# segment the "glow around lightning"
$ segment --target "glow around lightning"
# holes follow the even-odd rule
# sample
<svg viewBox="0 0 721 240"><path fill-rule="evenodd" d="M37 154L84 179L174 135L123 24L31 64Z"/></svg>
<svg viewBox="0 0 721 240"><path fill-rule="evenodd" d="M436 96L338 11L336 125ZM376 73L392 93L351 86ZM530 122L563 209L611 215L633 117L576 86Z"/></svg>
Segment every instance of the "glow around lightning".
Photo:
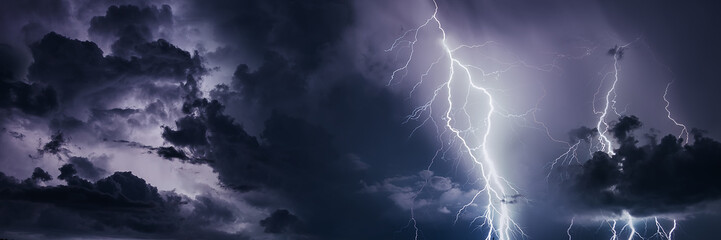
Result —
<svg viewBox="0 0 721 240"><path fill-rule="evenodd" d="M413 110L407 119L416 120L427 114L421 125L417 129L429 122L435 123L439 136L448 134L452 142L460 145L459 154L471 160L475 167L479 167L481 175L482 189L475 194L472 200L459 209L456 215L456 222L464 212L482 200L486 201L484 211L474 218L471 224L478 223L478 228L485 230L485 240L493 239L506 240L525 236L519 225L513 220L508 202L520 196L518 191L500 175L496 165L497 161L489 151L487 143L493 140L490 133L494 130L493 118L497 111L492 93L486 88L480 85L474 77L471 68L483 71L479 67L468 64L455 57L455 53L461 50L482 47L489 43L478 45L463 45L455 47L449 46L446 31L437 16L438 12L438 4L434 1L434 12L423 24L404 33L387 51L390 52L402 47L406 47L410 49L409 57L404 61L404 65L392 72L388 84L390 85L406 76L410 65L416 54L416 44L419 40L419 32L428 29L434 29L440 32L440 42L443 52L442 56L430 65L413 87L410 94L414 92L433 71L437 71L446 76L433 92L433 94L427 102ZM473 94L485 97L485 113L478 120L471 114L468 97ZM439 101L447 101L441 119L434 119L432 106ZM414 228L418 239L418 228L412 211L410 223ZM458 127L458 122L465 120L470 122L467 128ZM429 169L438 155L439 149L429 165ZM466 100L458 102L459 96ZM448 64L447 68L442 68L442 64ZM465 86L466 90L457 86Z"/></svg>

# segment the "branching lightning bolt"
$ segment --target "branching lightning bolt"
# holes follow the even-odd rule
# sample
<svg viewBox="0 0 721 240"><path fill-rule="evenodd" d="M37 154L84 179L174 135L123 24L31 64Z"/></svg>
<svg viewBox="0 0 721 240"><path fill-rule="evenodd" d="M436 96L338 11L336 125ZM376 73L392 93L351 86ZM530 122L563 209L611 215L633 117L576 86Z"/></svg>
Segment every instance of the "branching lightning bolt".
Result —
<svg viewBox="0 0 721 240"><path fill-rule="evenodd" d="M407 121L420 119L425 112L428 116L413 132L428 122L441 123L443 131L439 136L448 133L456 143L460 145L462 155L469 157L475 166L479 167L483 184L482 189L475 194L472 200L458 210L455 220L457 222L463 212L473 205L484 195L487 202L484 213L472 220L471 224L478 221L483 223L479 225L488 231L484 239L489 240L495 239L506 240L518 235L525 236L519 225L512 218L509 205L504 202L510 196L519 196L519 192L498 173L495 160L489 152L487 145L490 140L490 134L493 129L493 118L497 111L493 96L488 89L478 84L474 79L471 68L483 71L479 68L465 63L454 55L459 49L478 48L486 45L463 45L453 48L448 44L446 31L437 16L438 12L438 4L433 0L434 12L425 22L418 27L405 32L400 38L396 39L391 47L385 51L391 51L403 45L411 50L403 66L393 71L388 84L392 84L402 72L401 78L407 76L408 68L416 53L416 44L419 40L419 31L425 28L435 26L441 35L441 46L443 50L443 55L431 64L411 90L411 95L434 68L444 60L448 62L447 79L433 91L433 96L424 104L414 109L408 117ZM457 125L456 114L462 114L462 118L472 122L472 117L468 110L469 95L477 90L485 99L487 108L482 122L485 127L476 129L471 122L470 127L461 129ZM441 121L436 121L433 117L432 107L442 94L446 94L447 107L444 112ZM464 101L460 103L453 101L458 95L455 84L459 83L469 86L465 91ZM416 222L412 213L410 224L413 223L418 238ZM477 132L481 134L477 144L473 142ZM411 36L412 40L403 40ZM499 74L502 70L490 74ZM455 75L463 75L464 79Z"/></svg>
<svg viewBox="0 0 721 240"><path fill-rule="evenodd" d="M673 224L670 230L667 233L661 223L659 221L658 217L654 217L654 221L657 228L656 232L651 238L658 236L663 239L666 238L664 239L672 240L672 235L676 228L677 223L675 219L672 220Z"/></svg>
<svg viewBox="0 0 721 240"><path fill-rule="evenodd" d="M506 63L506 68L488 72L477 66L466 63L456 56L457 51L484 47L495 42L472 45L449 46L447 33L438 17L438 3L433 0L434 12L423 23L415 28L405 31L385 52L392 52L404 47L409 50L408 58L403 59L403 65L391 72L388 82L389 86L408 76L410 65L421 51L416 45L422 40L419 34L423 30L431 30L440 32L440 46L443 54L433 60L420 75L420 79L412 85L408 95L409 100L420 86L426 84L427 78L434 77L440 73L447 77L433 88L432 94L424 103L413 109L403 122L416 121L421 122L411 131L411 135L427 124L432 124L440 141L446 136L452 140L446 144L458 146L459 155L471 159L474 167L481 171L478 181L482 186L472 199L457 211L454 222L458 221L463 213L476 206L478 201L485 200L484 211L471 221L471 225L478 223L477 228L487 230L485 240L499 239L504 240L526 236L520 226L513 220L507 199L513 196L520 196L519 192L502 176L497 168L497 161L489 151L487 143L495 140L492 136L494 116L510 118L525 118L532 115L531 121L539 126L552 141L568 145L566 151L549 164L552 170L557 164L581 164L577 152L582 140L588 141L589 154L593 153L593 148L614 156L614 143L609 135L611 127L608 121L609 115L615 114L619 116L625 112L616 108L616 90L619 85L620 60L624 50L637 40L617 47L613 51L613 70L605 74L593 99L593 113L599 117L595 123L598 136L594 139L581 139L571 142L559 140L552 136L548 127L537 119L535 114L542 98L538 100L536 107L522 114L509 114L496 105L492 90L482 85L474 75L479 70L481 74L481 80L487 78L498 79L501 74L516 66L521 66L543 71L549 71L558 67L555 62L560 58L579 58L558 55L552 64L542 67L531 66L522 61ZM641 233L636 230L635 222L650 220L634 218L628 211L623 211L623 215L607 219L612 235L611 240L643 238ZM485 112L482 116L482 127L474 126L474 117L469 110L469 96L482 96L485 102ZM687 143L689 133L685 125L673 118L669 108L671 104L667 97L672 81L664 89L663 99L667 118L682 129L678 137L684 136ZM673 226L667 233L656 216L654 218L657 228L655 236L670 240L676 228L676 220L672 218ZM427 169L429 171L437 158L444 158L450 147L441 146L431 160ZM415 216L415 209L411 209L411 215L407 227L413 226L417 240L420 231ZM567 231L568 239L572 239L571 231L576 217L573 217ZM444 110L434 113L433 108L445 101ZM601 94L605 81L611 77L610 86ZM597 96L601 96L602 108L596 109ZM413 200L423 191L428 181L414 195ZM618 221L626 222L621 228L617 229ZM587 48L586 56L591 54L591 48ZM438 71L447 64L446 70ZM469 125L463 127L462 122Z"/></svg>
<svg viewBox="0 0 721 240"><path fill-rule="evenodd" d="M615 114L620 116L615 107L617 94L615 93L619 79L619 60L623 54L623 50L633 43L633 42L624 45L615 47L608 53L613 53L613 71L604 76L612 75L613 79L610 88L605 92L603 100L604 101L602 110L598 111L595 108L595 97L600 93L601 85L594 96L594 114L600 115L596 124L599 135L597 139L600 145L599 150L603 151L611 156L615 155L613 149L612 140L607 136L610 126L606 119L612 109ZM619 235L628 230L628 240L632 240L637 236L642 239L644 239L634 226L634 218L628 211L624 211L622 217L608 220L612 222L609 224L612 235L610 240L619 240ZM669 82L664 89L663 99L665 103L664 108L667 114L666 117L682 130L677 137L685 136L685 142L688 143L688 137L689 133L685 125L673 118L670 109L669 111L670 102L667 97L670 86L674 82ZM658 236L662 239L666 239L671 240L677 225L677 219L670 219L673 223L672 227L667 233L657 217L653 217L655 223L657 227L657 231L651 238ZM565 159L573 158L577 158L576 153L578 143L569 146L568 150L562 154L551 163L552 169L560 160L562 164ZM620 220L627 222L619 231L616 230L617 222ZM570 230L574 223L575 217L571 219L567 234L571 240Z"/></svg>
<svg viewBox="0 0 721 240"><path fill-rule="evenodd" d="M598 139L601 145L601 150L610 155L614 155L613 146L611 141L607 134L610 127L606 119L611 108L617 115L619 115L615 108L616 98L616 87L619 81L619 60L623 55L623 51L634 42L632 42L624 45L615 47L613 50L613 73L612 71L613 78L611 86L607 91L604 98L604 108L600 111L594 111L595 114L599 114L599 117L595 127L599 130Z"/></svg>

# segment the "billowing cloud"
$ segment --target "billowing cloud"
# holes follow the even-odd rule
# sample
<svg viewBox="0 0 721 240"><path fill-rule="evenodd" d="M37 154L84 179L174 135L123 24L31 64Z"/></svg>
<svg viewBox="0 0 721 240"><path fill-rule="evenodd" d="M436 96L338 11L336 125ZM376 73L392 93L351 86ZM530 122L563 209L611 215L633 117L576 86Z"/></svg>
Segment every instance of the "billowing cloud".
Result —
<svg viewBox="0 0 721 240"><path fill-rule="evenodd" d="M623 116L610 128L613 135L620 144L613 156L603 152L595 152L592 158L584 162L582 167L566 184L573 197L568 199L572 204L584 208L584 211L605 211L612 214L621 214L624 210L635 216L651 216L661 214L675 214L690 211L701 211L702 204L721 199L721 178L715 171L721 167L721 143L705 136L699 131L694 131L692 143L684 145L684 140L672 135L666 135L658 141L654 136L650 143L643 145L632 135L632 131L640 127L641 123L636 116Z"/></svg>
<svg viewBox="0 0 721 240"><path fill-rule="evenodd" d="M77 171L78 175L84 178L93 180L100 179L101 176L105 175L106 171L103 169L95 166L88 158L80 157L72 157L68 159L68 162L74 166Z"/></svg>
<svg viewBox="0 0 721 240"><path fill-rule="evenodd" d="M0 108L17 109L27 114L36 115L44 115L56 109L58 106L57 92L52 87L37 83L27 83L22 80L21 74L26 71L22 69L21 63L23 58L22 54L12 47L4 44L0 44Z"/></svg>
<svg viewBox="0 0 721 240"><path fill-rule="evenodd" d="M133 5L123 5L119 6L110 6L107 11L105 16L96 16L91 19L88 31L92 39L96 41L109 41L106 39L115 39L111 46L114 55L121 57L128 57L136 54L135 46L154 40L161 30L172 28L173 18L171 7L165 4L161 7L151 6L141 8Z"/></svg>
<svg viewBox="0 0 721 240"><path fill-rule="evenodd" d="M40 186L31 180L48 181L51 177L43 170L37 167L31 179L21 181L0 172L1 209L5 216L0 224L5 230L15 230L30 231L49 236L58 229L64 229L63 235L71 232L82 233L82 237L122 235L141 238L156 236L185 236L210 237L224 239L236 239L245 237L217 231L196 224L197 219L194 215L211 216L217 215L207 208L196 207L193 212L188 213L181 210L189 201L197 206L208 206L207 200L196 202L172 192L161 192L130 172L117 172L96 182L90 182L75 175L76 171L72 163L61 167L61 174L58 178L67 181L67 185L49 186ZM226 213L224 218L235 218L231 213Z"/></svg>
<svg viewBox="0 0 721 240"><path fill-rule="evenodd" d="M162 39L151 42L146 42L133 46L138 53L138 57L127 60L110 56L104 56L102 51L95 43L70 39L55 33L50 33L40 41L31 45L34 62L30 67L28 77L31 81L43 83L53 86L62 93L58 95L66 104L80 96L88 98L101 100L99 95L111 90L120 92L127 91L119 88L121 84L128 84L152 87L162 90L159 86L148 85L146 77L150 77L161 80L170 79L179 82L185 81L187 75L200 74L204 71L197 55L193 56ZM106 103L115 99L101 99ZM113 95L119 94L113 91Z"/></svg>
<svg viewBox="0 0 721 240"><path fill-rule="evenodd" d="M215 38L233 48L240 48L247 52L252 52L257 56L269 51L281 52L290 56L294 62L304 69L317 67L323 60L323 53L335 42L339 40L346 29L353 21L354 14L351 2L344 2L321 0L306 2L289 2L273 0L274 1L257 1L230 3L222 1L190 1L194 10L190 14L194 17L209 19L215 23L213 27Z"/></svg>

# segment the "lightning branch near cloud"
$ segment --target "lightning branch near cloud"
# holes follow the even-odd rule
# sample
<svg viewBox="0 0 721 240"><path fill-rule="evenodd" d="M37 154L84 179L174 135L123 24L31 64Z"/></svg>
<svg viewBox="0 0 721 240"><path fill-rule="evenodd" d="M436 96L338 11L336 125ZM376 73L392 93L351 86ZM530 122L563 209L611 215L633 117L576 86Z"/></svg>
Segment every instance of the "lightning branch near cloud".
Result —
<svg viewBox="0 0 721 240"><path fill-rule="evenodd" d="M427 170L429 170L437 158L445 156L452 147L461 158L470 160L472 166L480 172L477 182L481 185L470 201L459 208L455 216L455 224L468 211L475 208L478 204L484 204L480 213L469 222L477 229L485 231L483 235L486 240L496 239L503 240L522 238L527 236L513 218L512 204L522 197L519 191L503 177L498 167L499 159L495 158L488 144L496 140L492 135L495 130L494 120L498 117L520 117L530 114L533 110L516 115L506 113L496 104L492 90L482 84L486 79L498 79L501 74L515 67L526 67L543 71L549 71L556 67L555 63L539 67L530 65L520 60L510 63L499 61L504 67L489 72L481 67L468 63L457 56L459 52L482 48L495 44L491 41L482 44L453 46L449 44L447 32L438 16L438 5L434 0L434 13L422 24L406 32L394 42L387 52L391 52L401 48L409 48L409 53L402 66L394 70L391 74L388 85L398 82L406 77L413 61L418 57L418 52L428 49L419 49L418 45L422 42L421 31L436 31L442 54L427 66L409 92L410 98L428 78L434 77L440 79L440 84L436 85L427 101L414 109L407 117L406 121L420 121L419 125L412 131L411 135L426 124L433 124L440 142L444 142L429 163ZM408 226L413 226L416 240L420 235L413 208ZM440 112L434 112L434 108L441 108ZM423 191L424 185L418 192Z"/></svg>
<svg viewBox="0 0 721 240"><path fill-rule="evenodd" d="M605 74L601 82L603 83L608 76L612 77L610 86L602 95L602 109L596 110L596 97L601 93L602 83L594 95L593 110L594 114L598 115L598 119L596 122L596 129L598 132L596 151L602 151L611 156L615 155L613 143L609 135L610 125L607 119L611 113L621 117L616 107L616 90L619 85L620 61L623 56L624 52L635 41L623 45L614 47L608 52L613 58L613 70ZM611 236L610 240L619 240L623 237L628 240L639 239L666 239L671 240L676 229L677 225L677 220L672 218L667 219L668 223L665 229L658 216L646 217L641 219L633 217L628 211L624 210L620 216L605 217L610 229ZM671 104L667 97L669 88L673 82L669 82L664 89L664 93L662 98L665 104L666 117L678 127L682 130L678 136L685 136L685 142L688 143L688 131L685 125L673 118L669 107ZM556 164L571 163L571 159L575 159L577 163L582 164L578 161L577 150L581 140L569 146L568 150L555 159L551 164L552 169ZM654 220L656 228L656 232L648 238L644 238L637 230L635 224L642 220L646 225L649 220ZM571 230L577 217L574 216L571 220L567 231L568 239L572 239ZM617 229L618 221L626 221L623 226ZM593 146L589 142L589 154L593 153ZM666 228L671 228L667 232Z"/></svg>

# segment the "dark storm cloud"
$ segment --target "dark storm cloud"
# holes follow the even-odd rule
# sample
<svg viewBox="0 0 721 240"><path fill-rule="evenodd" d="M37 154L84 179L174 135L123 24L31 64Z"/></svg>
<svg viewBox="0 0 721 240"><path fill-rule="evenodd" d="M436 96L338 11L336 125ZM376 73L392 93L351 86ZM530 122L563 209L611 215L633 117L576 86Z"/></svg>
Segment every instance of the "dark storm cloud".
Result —
<svg viewBox="0 0 721 240"><path fill-rule="evenodd" d="M169 117L168 106L186 96L196 97L200 95L195 76L203 75L205 70L198 55L193 55L161 39L153 41L151 37L129 42L123 30L116 31L112 28L131 28L122 24L129 24L142 29L142 24L153 25L147 21L127 23L123 11L158 14L165 25L170 13L169 7L165 6L161 10L126 6L109 10L107 16L97 18L91 30L93 35L109 35L110 39L119 38L112 50L132 54L129 58L105 56L95 43L68 38L53 32L46 35L40 40L28 46L34 60L27 71L12 64L2 65L2 88L4 92L0 107L18 109L28 114L45 115L61 106L61 112L48 120L50 129L58 132L41 146L35 159L40 159L44 153L68 157L67 163L60 168L58 179L65 181L66 185L47 187L36 186L35 182L51 180L50 174L36 167L31 179L20 182L3 174L1 190L3 217L0 222L2 232L12 230L54 235L82 236L166 237L175 238L183 237L219 239L241 239L246 237L215 231L217 225L235 221L235 212L219 214L212 199L201 203L173 193L159 193L157 189L129 172L118 172L92 183L106 174L105 170L96 166L87 158L69 156L68 136L83 138L86 133L102 138L118 139L147 120L147 115L155 115L162 119ZM191 161L180 148L138 145L165 157ZM147 98L151 103L144 108L108 107L109 103L125 100L128 96ZM179 211L189 202L196 207L190 216ZM2 59L12 63L17 62L17 57L3 52ZM84 121L73 115L79 111L86 111L90 114ZM30 83L19 82L19 78L25 72Z"/></svg>
<svg viewBox="0 0 721 240"><path fill-rule="evenodd" d="M701 135L699 131L693 131L695 135L691 144L683 145L684 140L668 134L658 142L654 139L649 144L640 146L631 132L641 126L641 122L634 116L622 116L613 126L611 130L620 145L612 157L602 151L594 153L592 158L583 164L582 169L566 184L573 194L569 204L580 207L588 211L606 211L618 213L626 209L632 216L647 216L666 213L680 213L697 210L698 205L721 199L721 177L717 172L721 167L721 143Z"/></svg>
<svg viewBox="0 0 721 240"><path fill-rule="evenodd" d="M31 45L31 49L34 61L30 67L28 77L31 81L45 83L55 87L60 91L60 95L62 99L68 99L75 96L77 91L85 90L88 85L92 85L100 83L106 80L108 74L106 71L106 63L114 60L105 59L102 52L94 43L86 41L72 40L53 32L45 36L42 40Z"/></svg>
<svg viewBox="0 0 721 240"><path fill-rule="evenodd" d="M50 128L58 131L63 130L75 135L92 136L102 139L125 139L132 128L141 127L167 119L171 110L168 106L188 95L196 97L200 94L196 77L206 73L199 56L183 50L162 39L140 43L132 47L136 53L130 60L111 56L105 56L95 43L71 39L55 33L49 33L41 40L29 46L34 60L28 71L28 75L31 85L20 82L0 83L13 87L4 88L0 91L10 91L0 99L0 107L14 107L31 114L40 115L53 110L60 106L61 112L50 120ZM144 108L127 108L108 107L128 100L128 97L139 101L151 102ZM91 112L86 120L78 119L75 115L84 111Z"/></svg>
<svg viewBox="0 0 721 240"><path fill-rule="evenodd" d="M315 103L308 102L312 96L308 96L311 75L328 61L328 56L335 54L336 45L353 22L354 14L351 2L318 0L310 1L274 1L248 1L229 6L225 1L193 1L195 8L188 14L195 16L211 19L215 22L213 26L216 40L221 44L215 51L207 54L209 61L229 65L234 71L230 86L232 91L214 92L214 98L229 106L241 106L246 110L242 113L232 112L228 113L242 119L254 133L261 131L263 122L274 110L291 115L297 115L314 107ZM335 79L318 80L323 84ZM228 7L235 7L231 12Z"/></svg>
<svg viewBox="0 0 721 240"><path fill-rule="evenodd" d="M251 72L248 66L244 64L239 65L235 71L233 78L232 86L236 89L240 91L242 97L250 101L253 100L259 101L263 105L267 105L274 106L285 101L298 101L306 92L307 84L305 75L300 70L281 55L274 52L267 52L264 56L262 65L255 71Z"/></svg>
<svg viewBox="0 0 721 240"><path fill-rule="evenodd" d="M64 207L91 210L110 210L114 208L150 208L156 205L167 204L154 187L147 184L141 179L128 172L118 172L95 183L91 183L76 176L76 172L72 164L67 164L60 168L61 174L58 179L66 180L69 184L65 186L42 187L36 186L22 186L16 179L2 175L6 179L2 181L3 200L10 200L46 203Z"/></svg>
<svg viewBox="0 0 721 240"><path fill-rule="evenodd" d="M159 39L159 40L146 43L135 46L135 49L138 53L139 59L135 59L131 59L131 63L137 68L138 73L146 74L157 77L175 77L184 80L187 75L201 74L205 72L200 59L196 52L194 55L171 44L167 40ZM135 60L138 62L133 62Z"/></svg>
<svg viewBox="0 0 721 240"><path fill-rule="evenodd" d="M59 169L60 173L60 174L57 179L66 180L71 178L77 174L77 170L75 168L73 164L65 164Z"/></svg>
<svg viewBox="0 0 721 240"><path fill-rule="evenodd" d="M268 158L264 154L264 150L256 138L249 135L234 119L223 112L226 107L216 100L195 99L183 104L183 110L187 115L177 120L175 129L167 126L163 127L162 137L171 144L189 149L195 163L209 163L218 173L222 184L228 187L242 192L255 189L264 184L262 180L270 177L269 167L264 161Z"/></svg>
<svg viewBox="0 0 721 240"><path fill-rule="evenodd" d="M71 164L77 169L77 174L81 177L87 179L95 180L96 179L100 179L101 176L105 175L106 171L103 169L95 166L88 158L80 157L72 157L67 160Z"/></svg>
<svg viewBox="0 0 721 240"><path fill-rule="evenodd" d="M359 168L360 157L349 158L342 154L337 143L344 142L361 151L378 151L380 156L389 152L412 153L417 147L410 146L400 149L393 147L392 141L406 141L409 129L397 128L402 115L396 110L398 102L389 92L357 82L330 88L323 99L317 102L306 101L317 105L321 115L313 115L306 119L285 114L281 111L274 111L264 123L264 127L258 137L250 136L239 123L225 113L225 106L218 100L196 99L184 104L183 110L187 115L177 120L174 127L164 126L162 135L167 142L175 146L189 149L190 156L213 160L207 163L219 174L220 182L228 188L251 194L272 191L291 202L292 214L305 221L303 235L327 238L350 236L386 236L390 231L362 231L359 226L343 220L343 216L352 216L356 219L375 219L379 226L392 226L390 219L396 219L396 215L381 219L371 216L374 211L396 211L386 196L375 196L362 192L362 185L358 181L370 164L361 162L364 167ZM262 207L275 207L275 202L248 197L249 203ZM285 92L285 87L275 87L271 84L261 84L262 90L274 95L271 91ZM446 190L448 182L433 180L433 187ZM211 96L221 95L229 88L221 86ZM357 128L364 125L359 123L371 124L374 128ZM322 227L330 224L338 227L333 229Z"/></svg>
<svg viewBox="0 0 721 240"><path fill-rule="evenodd" d="M292 213L302 219L307 225L307 234L324 238L387 238L392 230L380 230L395 226L395 221L404 222L406 216L395 207L387 196L364 193L358 179L376 179L391 175L395 175L399 165L408 164L424 153L420 146L427 146L417 142L412 142L399 147L397 142L408 142L408 134L411 129L399 127L405 109L399 106L402 101L383 89L365 83L366 79L355 76L344 76L349 82L340 82L318 94L321 98L314 101L308 101L316 111L303 117L279 111L272 113L265 123L259 139L270 173L276 173L273 185L265 185L272 189L279 189L299 207L291 209ZM372 167L373 171L359 169L357 162L345 155L347 151L357 152L363 156L369 156L364 165ZM358 221L373 222L379 231L369 231L364 227L345 221L349 215ZM389 212L384 217L373 216L372 212ZM333 225L337 228L329 229L322 226ZM302 184L294 179L304 179Z"/></svg>
<svg viewBox="0 0 721 240"><path fill-rule="evenodd" d="M40 84L28 84L23 82L17 81L8 82L4 81L0 81L0 108L15 108L27 114L33 115L42 116L58 108L57 94L54 88Z"/></svg>
<svg viewBox="0 0 721 240"><path fill-rule="evenodd" d="M639 119L635 116L621 116L618 121L614 123L610 130L612 134L618 141L623 142L629 140L633 141L635 139L628 139L630 133L634 130L640 128L642 124Z"/></svg>
<svg viewBox="0 0 721 240"><path fill-rule="evenodd" d="M36 167L33 172L31 178L32 179L38 181L47 181L52 180L52 176L48 173L42 169L38 167Z"/></svg>
<svg viewBox="0 0 721 240"><path fill-rule="evenodd" d="M213 161L213 167L220 172L221 182L227 182L233 185L244 185L248 184L242 179L248 179L256 176L253 172L260 171L260 146L255 138L247 134L243 128L235 122L233 118L223 113L224 106L217 101L204 99L198 99L184 104L183 109L188 115L176 121L175 130L164 125L162 135L165 140L174 145L189 148L192 155ZM233 173L241 168L246 173L241 175ZM238 182L234 181L225 181L226 178L237 178Z"/></svg>
<svg viewBox="0 0 721 240"><path fill-rule="evenodd" d="M582 140L589 142L591 137L595 136L598 132L597 128L593 128L593 129L583 126L580 127L575 129L573 129L568 132L569 138L569 142L573 143Z"/></svg>
<svg viewBox="0 0 721 240"><path fill-rule="evenodd" d="M329 192L339 191L334 198L360 205L364 197L357 198L359 186L357 179L358 159L352 162L343 157L333 143L333 136L314 119L305 119L279 111L269 117L260 137L251 136L226 111L222 102L202 98L201 77L207 72L199 55L189 53L161 38L163 29L175 26L168 6L119 6L109 8L105 14L91 19L88 33L92 41L81 41L52 32L28 45L33 61L27 71L27 80L41 89L54 90L56 103L46 110L34 107L36 113L58 111L47 119L51 129L79 139L72 144L88 141L85 134L139 148L167 159L209 164L217 173L223 185L241 192L263 195L257 206L270 209L287 208L294 213L278 211L257 225L271 233L292 233L298 230L296 219L308 219L316 224L312 232L321 236L341 236L343 230L329 230L322 227L338 219L324 209L339 212L347 207L325 197ZM192 12L210 19L221 19L222 23L212 22L227 48L248 48L263 54L263 65L255 70L241 64L232 80L234 97L255 103L270 112L283 105L297 106L310 102L307 95L308 75L325 61L324 57L352 21L351 2L320 1L310 2L256 1L238 4L235 10L220 2L200 2ZM3 229L30 229L34 232L66 228L63 232L131 236L151 234L156 237L201 236L214 239L217 234L209 231L183 235L185 224L198 223L209 225L236 221L237 217L217 200L210 197L199 197L191 203L194 215L185 220L176 211L181 206L172 195L161 193L141 179L129 173L117 173L93 182L106 174L87 158L67 156L67 163L61 167L59 179L65 181L65 185L50 187L33 186L23 190L16 184L6 185L18 194L6 195L9 205L27 207L27 216L53 215L47 218L24 218L15 223L7 223ZM129 140L127 133L141 127L144 115L178 117L170 112L182 102L182 115L172 127L163 127L161 137L172 146L156 147ZM68 141L52 141L38 152L58 155ZM116 104L129 98L150 104L141 107ZM27 32L44 32L44 25L28 25ZM112 53L105 56L100 47L110 43ZM18 78L14 71L3 70L1 74ZM70 202L72 196L83 198L80 202ZM351 211L371 214L359 208ZM236 45L243 41L250 44L243 46ZM320 198L315 202L307 197Z"/></svg>
<svg viewBox="0 0 721 240"><path fill-rule="evenodd" d="M236 218L233 213L229 212L206 197L197 202L188 199L183 196L170 192L162 193L142 179L129 172L117 172L93 183L75 175L75 169L72 164L62 166L60 179L67 180L67 185L44 187L36 185L33 181L19 181L0 172L0 210L4 213L0 225L7 230L29 230L50 236L70 234L77 236L78 231L88 236L111 236L116 235L142 237L182 237L220 239L242 239L245 237L211 230L205 226L195 225L205 219L202 223L213 225L219 220L231 221ZM46 182L50 177L44 170L36 168L32 178ZM181 215L180 208L189 202L196 206L192 216Z"/></svg>
<svg viewBox="0 0 721 240"><path fill-rule="evenodd" d="M311 221L320 225L319 221L325 218L322 209L340 207L325 200L318 202L309 202L305 200L311 196L318 196L318 190L312 186L327 185L329 179L345 182L347 178L342 178L337 168L341 158L334 148L330 136L325 130L299 119L273 113L265 125L265 129L261 134L260 140L247 134L241 125L224 113L224 107L218 100L196 99L184 104L183 111L188 115L177 120L175 128L164 127L162 135L166 141L177 146L189 148L192 156L213 160L208 164L215 169L222 184L228 187L242 192L270 190L279 190L283 196L289 198L296 204L304 208L303 212L310 216ZM274 91L271 85L262 84L262 91ZM277 229L274 222L268 229ZM345 169L352 169L350 161ZM301 183L296 179L305 179ZM268 225L274 221L268 220ZM318 230L314 234L321 234Z"/></svg>
<svg viewBox="0 0 721 240"><path fill-rule="evenodd" d="M201 164L213 162L213 159L206 159L202 158L192 157L184 150L180 147L166 146L153 147L155 146L146 145L136 142L125 140L113 140L110 142L121 143L128 147L133 148L141 149L148 153L154 153L163 158L169 160L180 160L181 162L195 164ZM106 138L104 141L108 141Z"/></svg>
<svg viewBox="0 0 721 240"><path fill-rule="evenodd" d="M237 216L225 205L212 197L206 196L198 196L195 202L193 202L194 208L193 212L195 217L197 217L196 221L206 224L213 224L217 222L231 222L236 220Z"/></svg>
<svg viewBox="0 0 721 240"><path fill-rule="evenodd" d="M162 39L155 41L140 43L134 46L140 56L129 61L111 57L104 57L102 52L95 43L87 41L81 41L67 38L56 33L50 33L40 41L31 45L34 63L31 67L30 78L36 78L40 81L57 81L66 80L71 83L84 82L90 82L94 79L99 80L116 77L120 74L147 74L159 77L185 77L186 73L197 73L201 71L200 60L183 50ZM54 72L67 74L58 76L49 76Z"/></svg>
<svg viewBox="0 0 721 240"><path fill-rule="evenodd" d="M166 141L178 146L191 146L196 147L208 145L206 137L208 127L206 125L199 117L187 116L176 121L176 131L167 126L164 126L162 136Z"/></svg>
<svg viewBox="0 0 721 240"><path fill-rule="evenodd" d="M70 150L66 147L68 143L68 139L62 132L58 131L50 137L50 140L43 145L42 148L37 149L37 156L29 156L32 158L39 158L46 154L51 154L56 156L60 159L63 156L68 157Z"/></svg>
<svg viewBox="0 0 721 240"><path fill-rule="evenodd" d="M260 225L264 228L265 233L290 233L298 231L301 226L301 222L299 218L291 213L287 210L283 209L278 209L272 213L269 217L260 221Z"/></svg>
<svg viewBox="0 0 721 240"><path fill-rule="evenodd" d="M185 152L181 150L179 150L173 147L159 147L156 152L160 156L167 159L174 159L187 160L189 159Z"/></svg>
<svg viewBox="0 0 721 240"><path fill-rule="evenodd" d="M0 44L0 108L4 108L8 109L15 108L27 114L42 116L54 110L58 107L57 94L54 88L36 83L24 83L21 74L25 72L22 68L21 64L24 60L22 54L15 49L8 45Z"/></svg>
<svg viewBox="0 0 721 240"><path fill-rule="evenodd" d="M48 32L48 28L55 28L72 31L73 26L70 22L72 15L71 11L73 7L67 1L49 0L31 0L29 1L17 1L5 2L0 10L0 29L3 33L0 37L0 43L12 44L23 43L29 43L37 40Z"/></svg>
<svg viewBox="0 0 721 240"><path fill-rule="evenodd" d="M30 46L34 61L29 68L28 78L34 82L44 83L54 87L59 91L60 98L65 101L70 100L80 95L101 94L103 89L119 92L123 90L113 86L120 84L141 84L150 80L142 77L152 77L159 80L171 79L177 82L184 82L188 75L201 74L205 71L201 65L199 57L182 50L162 39L137 45L133 48L138 52L138 56L127 60L111 56L105 57L99 47L93 42L70 39L55 33L50 33L40 41Z"/></svg>
<svg viewBox="0 0 721 240"><path fill-rule="evenodd" d="M88 31L93 39L103 40L110 39L115 39L111 46L114 56L128 57L135 53L135 46L151 41L158 32L158 28L163 27L168 28L172 27L172 11L169 5L164 5L160 8L153 6L141 8L133 5L109 6L105 16L97 16L92 18L90 22L90 27Z"/></svg>
<svg viewBox="0 0 721 240"><path fill-rule="evenodd" d="M291 56L293 61L303 68L313 68L319 65L322 61L323 52L331 45L340 39L341 35L353 21L353 14L352 3L347 1L318 0L308 1L284 1L280 0L264 1L250 1L230 2L213 0L214 1L192 1L193 10L190 15L214 21L215 37L223 43L253 52L257 55L270 51L278 51Z"/></svg>
<svg viewBox="0 0 721 240"><path fill-rule="evenodd" d="M21 64L23 56L18 50L9 45L5 44L0 44L0 80L5 81L14 80L18 80L22 79L21 74L23 71L23 67Z"/></svg>

